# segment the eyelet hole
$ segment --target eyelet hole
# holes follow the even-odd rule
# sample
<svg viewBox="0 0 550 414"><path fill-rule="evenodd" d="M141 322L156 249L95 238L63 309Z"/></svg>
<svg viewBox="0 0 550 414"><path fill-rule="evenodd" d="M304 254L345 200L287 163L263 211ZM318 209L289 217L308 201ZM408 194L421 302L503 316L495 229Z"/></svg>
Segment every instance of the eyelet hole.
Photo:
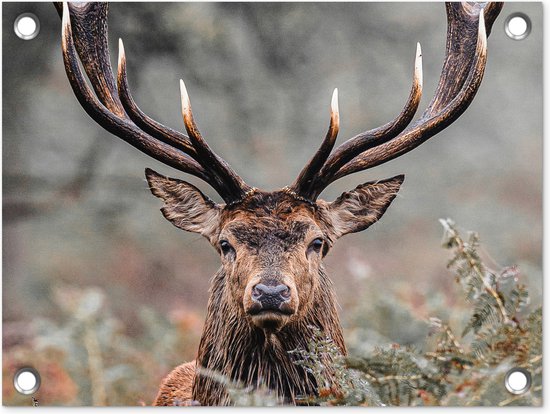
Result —
<svg viewBox="0 0 550 414"><path fill-rule="evenodd" d="M23 13L16 18L14 24L14 31L18 37L24 40L30 40L35 38L38 34L40 30L40 24L37 16L31 13Z"/></svg>
<svg viewBox="0 0 550 414"><path fill-rule="evenodd" d="M38 373L34 368L29 367L25 367L20 369L15 373L14 378L14 386L17 391L22 394L26 395L30 395L34 393L39 389L40 385L40 377Z"/></svg>
<svg viewBox="0 0 550 414"><path fill-rule="evenodd" d="M506 20L504 25L505 31L508 37L515 40L523 40L530 34L531 30L531 22L528 16L522 13L517 12L510 15Z"/></svg>

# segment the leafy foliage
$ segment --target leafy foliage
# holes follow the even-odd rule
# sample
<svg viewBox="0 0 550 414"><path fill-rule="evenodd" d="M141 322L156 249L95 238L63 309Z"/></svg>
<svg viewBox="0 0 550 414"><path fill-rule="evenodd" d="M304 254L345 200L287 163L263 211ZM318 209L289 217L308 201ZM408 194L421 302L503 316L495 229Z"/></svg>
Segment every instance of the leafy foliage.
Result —
<svg viewBox="0 0 550 414"><path fill-rule="evenodd" d="M254 389L241 383L216 372L203 368L199 368L200 375L207 376L224 385L234 406L245 407L270 407L282 405L282 401L275 393L265 386L262 385ZM187 402L180 405L189 405ZM197 402L192 402L198 405L201 405Z"/></svg>
<svg viewBox="0 0 550 414"><path fill-rule="evenodd" d="M10 405L30 405L31 400L16 393L11 384L11 376L20 366L33 366L41 373L42 383L35 397L40 405L91 405L96 406L143 405L152 403L162 377L179 363L189 340L194 334L188 330L181 331L160 315L145 307L139 307L137 324L141 327L139 337L135 338L127 334L121 321L114 317L106 301L105 293L99 288L77 288L70 286L60 286L54 290L53 296L61 311L63 321L59 322L44 317L35 319L30 327L33 337L30 343L5 350L5 357L10 362L4 365L4 402Z"/></svg>
<svg viewBox="0 0 550 414"><path fill-rule="evenodd" d="M344 380L336 381L339 387L330 390L328 399L322 385L314 402L323 405L345 405L357 403L372 405L499 405L541 405L542 383L542 311L540 307L529 313L529 296L525 285L519 283L520 274L516 265L496 271L489 268L482 260L478 252L479 238L476 233L469 232L466 240L461 237L454 222L448 219L440 221L444 228L443 246L455 253L447 266L454 271L456 282L461 286L466 300L471 308L471 314L459 338L447 323L435 317L429 319L431 342L429 350L422 352L416 349L393 344L388 348L378 348L369 356L344 358L326 337L313 338L308 350L295 351L301 356L300 363L316 376L319 384L327 384L327 378L323 376L327 370L318 355L326 354L333 362L334 376ZM530 390L520 395L509 394L504 385L505 374L513 367L525 368L533 378ZM361 381L348 380L361 377Z"/></svg>
<svg viewBox="0 0 550 414"><path fill-rule="evenodd" d="M290 352L296 356L295 363L302 366L314 376L319 388L318 397L305 396L301 399L304 404L343 405L367 405L382 406L383 404L376 393L372 389L367 376L358 371L346 369L346 360L332 340L324 336L322 332L314 329L315 335L310 342L308 350L298 349Z"/></svg>

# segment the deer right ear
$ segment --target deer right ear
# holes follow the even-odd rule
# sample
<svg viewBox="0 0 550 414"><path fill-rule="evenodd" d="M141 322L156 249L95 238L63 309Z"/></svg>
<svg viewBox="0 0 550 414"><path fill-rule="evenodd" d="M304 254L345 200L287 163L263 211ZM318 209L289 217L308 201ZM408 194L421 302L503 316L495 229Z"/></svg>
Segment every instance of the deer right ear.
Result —
<svg viewBox="0 0 550 414"><path fill-rule="evenodd" d="M330 203L323 202L328 213L332 236L336 239L348 234L364 230L380 219L396 196L404 179L404 175L399 175L392 178L366 183L359 186L353 190L342 194L338 199Z"/></svg>
<svg viewBox="0 0 550 414"><path fill-rule="evenodd" d="M181 229L200 234L209 239L214 235L219 223L222 207L211 200L198 189L194 186L184 181L164 176L150 169L148 167L145 171L146 178L150 189L153 194L164 201L164 206L160 209L165 218L170 221L173 225Z"/></svg>

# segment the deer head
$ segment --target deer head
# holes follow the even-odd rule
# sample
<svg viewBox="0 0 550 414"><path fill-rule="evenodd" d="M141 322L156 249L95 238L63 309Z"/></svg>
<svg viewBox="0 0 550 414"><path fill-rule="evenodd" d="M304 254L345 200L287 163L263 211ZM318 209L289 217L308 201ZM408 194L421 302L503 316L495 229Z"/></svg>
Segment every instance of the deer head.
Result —
<svg viewBox="0 0 550 414"><path fill-rule="evenodd" d="M337 239L346 234L363 230L378 220L394 198L404 177L399 176L383 181L366 183L349 192L332 202L320 200L314 202L298 194L289 188L268 193L253 188L240 200L224 205L216 204L189 183L161 175L147 168L146 175L152 193L164 201L163 214L176 227L203 235L219 253L226 278L227 289L234 304L251 323L260 328L278 330L287 322L305 315L312 303L312 298L318 290L318 276L323 258Z"/></svg>
<svg viewBox="0 0 550 414"><path fill-rule="evenodd" d="M263 331L266 337L309 322L321 324L323 313L335 313L333 299L322 301L332 292L328 278L322 276L322 260L337 240L344 235L364 230L381 218L395 197L404 179L403 175L362 184L331 202L317 198L327 186L342 177L377 166L409 152L454 122L471 103L480 85L486 64L487 35L503 3L447 3L448 26L446 56L436 92L424 113L412 123L422 95L422 56L419 44L416 50L411 91L404 108L395 119L380 127L363 132L334 148L339 128L338 91L334 90L330 108L330 121L328 131L318 150L290 186L268 193L246 184L225 161L213 152L200 133L194 120L189 97L183 80L180 85L182 115L187 135L171 129L150 118L140 110L131 96L127 80L125 51L121 40L119 44L118 72L116 80L111 67L107 45L107 5L103 3L65 3L57 8L63 16L62 48L66 72L76 97L89 115L104 128L150 156L182 172L196 176L210 185L224 200L223 204L215 203L193 185L181 180L167 177L147 168L146 175L151 192L163 201L162 214L177 228L203 235L219 254L222 265L221 277L215 278L210 304L214 308L223 305L231 309L231 319L245 325L243 332ZM327 327L345 352L337 317L331 317L331 323L339 326ZM93 89L89 87L78 63L79 58ZM206 350L198 358L208 359ZM207 325L205 336L212 335Z"/></svg>

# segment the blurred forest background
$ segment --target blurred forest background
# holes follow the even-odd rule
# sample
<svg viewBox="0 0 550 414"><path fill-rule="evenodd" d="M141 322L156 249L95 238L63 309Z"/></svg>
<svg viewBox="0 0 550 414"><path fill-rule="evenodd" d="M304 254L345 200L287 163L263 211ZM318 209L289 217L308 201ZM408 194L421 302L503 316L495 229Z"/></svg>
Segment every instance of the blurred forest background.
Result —
<svg viewBox="0 0 550 414"><path fill-rule="evenodd" d="M160 215L160 201L151 195L144 179L145 166L195 183L216 200L212 189L149 158L98 127L79 106L65 77L60 50L60 19L50 3L3 3L3 343L4 403L29 405L28 399L17 395L11 384L15 367L32 364L41 372L43 384L38 397L43 404L150 405L162 377L177 364L195 357L206 307L209 280L220 264L216 253L203 238L176 229ZM340 88L341 140L391 120L401 109L409 93L416 41L423 45L424 87L423 111L435 89L444 55L446 20L442 3L187 3L112 3L109 21L111 51L116 64L116 39L124 39L130 85L137 103L150 116L181 131L178 79L185 79L198 125L211 146L253 186L274 190L290 183L319 145L329 121L329 100L334 87ZM428 330L427 318L435 315L452 323L467 318L446 264L450 253L438 248L443 231L437 219L449 216L462 226L480 232L495 268L518 263L532 294L531 301L540 303L542 290L542 5L534 3L506 3L489 40L489 57L485 78L473 104L455 124L411 153L371 171L346 177L330 186L320 197L331 200L362 182L405 173L407 177L398 197L381 221L367 231L341 239L325 261L338 293L347 342L352 352L359 353L392 343L422 347ZM534 23L531 35L524 41L513 41L504 34L504 19L513 11L524 11ZM40 35L32 41L21 41L13 32L13 20L22 12L36 13L41 23Z"/></svg>

